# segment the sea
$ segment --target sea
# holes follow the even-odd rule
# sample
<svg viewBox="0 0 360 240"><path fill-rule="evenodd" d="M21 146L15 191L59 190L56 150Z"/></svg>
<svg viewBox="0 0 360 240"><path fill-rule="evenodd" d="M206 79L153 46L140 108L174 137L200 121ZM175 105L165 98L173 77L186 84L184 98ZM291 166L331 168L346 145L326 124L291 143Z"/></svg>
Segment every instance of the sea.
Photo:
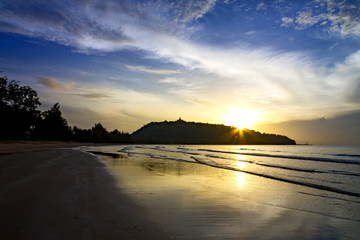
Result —
<svg viewBox="0 0 360 240"><path fill-rule="evenodd" d="M124 182L128 182L128 193L138 197L140 204L147 205L147 209L158 209L152 214L155 220L161 211L164 219L187 219L178 224L172 224L173 230L185 239L226 239L241 235L257 239L360 239L360 146L300 145L119 145L117 146L87 147L87 149L119 154L121 160L112 160L107 163ZM131 171L126 169L130 163L147 170L143 179L138 179L138 174L129 175L127 179L123 178ZM274 231L274 235L266 237L258 237L259 228L267 225L275 227L266 232ZM213 205L197 215L196 221L192 222L195 213L204 206L211 201ZM185 180L192 186L203 186L195 191L186 189L190 186L180 183ZM188 229L193 229L189 238L180 235ZM279 235L277 227L287 229L288 233ZM243 221L250 222L253 218L253 225L245 229ZM158 206L160 200L168 199L162 206ZM168 182L166 186L161 187L164 181L159 181L161 178ZM245 213L243 208L256 210ZM182 210L177 209L172 206L181 206ZM295 222L291 228L289 221ZM212 224L217 227L209 228ZM149 201L156 196L156 200ZM234 216L231 212L238 212ZM223 234L215 237L219 232ZM193 201L199 201L196 205ZM263 217L268 214L268 218Z"/></svg>
<svg viewBox="0 0 360 240"><path fill-rule="evenodd" d="M290 145L258 145L244 146L222 145L132 145L131 146L121 147L116 151L125 153L133 157L137 158L145 156L149 158L183 162L206 165L211 167L218 168L260 176L266 178L287 182L351 196L360 197L360 146L334 146Z"/></svg>

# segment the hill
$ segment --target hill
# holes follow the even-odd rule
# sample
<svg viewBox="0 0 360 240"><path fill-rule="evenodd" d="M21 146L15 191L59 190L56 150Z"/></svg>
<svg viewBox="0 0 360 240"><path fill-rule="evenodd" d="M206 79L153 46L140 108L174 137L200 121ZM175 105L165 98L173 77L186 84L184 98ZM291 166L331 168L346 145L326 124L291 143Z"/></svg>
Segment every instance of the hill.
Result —
<svg viewBox="0 0 360 240"><path fill-rule="evenodd" d="M285 136L279 135L262 133L252 130L246 129L240 130L234 127L217 124L213 124L189 122L187 122L180 119L176 121L152 122L135 131L131 136L133 143L146 144L267 144L290 145L296 145L295 141Z"/></svg>

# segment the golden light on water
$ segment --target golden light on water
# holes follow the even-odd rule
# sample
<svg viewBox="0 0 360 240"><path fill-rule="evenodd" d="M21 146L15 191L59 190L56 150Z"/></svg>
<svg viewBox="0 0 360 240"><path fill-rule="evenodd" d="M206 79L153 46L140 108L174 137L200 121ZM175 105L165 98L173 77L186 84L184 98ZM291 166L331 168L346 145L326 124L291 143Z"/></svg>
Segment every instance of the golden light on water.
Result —
<svg viewBox="0 0 360 240"><path fill-rule="evenodd" d="M246 173L238 171L238 172L235 173L235 181L236 179L238 189L243 189L246 183ZM246 163L242 161L244 158L244 156L242 155L237 155L237 157L240 161L237 162L236 164L236 168L240 170L245 170L246 168Z"/></svg>
<svg viewBox="0 0 360 240"><path fill-rule="evenodd" d="M239 129L247 128L251 128L255 123L257 121L258 117L257 113L254 111L249 109L239 108L233 108L225 115L224 119L224 123L225 125L237 127Z"/></svg>

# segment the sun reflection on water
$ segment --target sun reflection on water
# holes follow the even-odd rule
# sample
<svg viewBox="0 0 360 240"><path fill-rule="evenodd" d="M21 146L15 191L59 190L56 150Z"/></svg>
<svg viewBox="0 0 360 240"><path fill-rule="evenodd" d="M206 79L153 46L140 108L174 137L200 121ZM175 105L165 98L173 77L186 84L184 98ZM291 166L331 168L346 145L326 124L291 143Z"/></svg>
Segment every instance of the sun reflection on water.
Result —
<svg viewBox="0 0 360 240"><path fill-rule="evenodd" d="M235 181L236 179L238 189L243 189L246 184L246 173L239 171L235 173ZM244 156L242 155L237 155L238 162L237 160L236 164L236 168L240 170L245 170L246 168L246 163L244 161Z"/></svg>

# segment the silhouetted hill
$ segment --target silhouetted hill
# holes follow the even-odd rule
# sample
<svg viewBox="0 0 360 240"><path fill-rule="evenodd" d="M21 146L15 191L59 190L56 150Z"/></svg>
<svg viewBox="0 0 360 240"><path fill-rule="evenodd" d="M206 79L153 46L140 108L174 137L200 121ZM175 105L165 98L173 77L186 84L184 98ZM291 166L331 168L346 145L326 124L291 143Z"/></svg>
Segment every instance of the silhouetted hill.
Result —
<svg viewBox="0 0 360 240"><path fill-rule="evenodd" d="M216 124L212 124L189 122L187 122L180 119L176 121L152 122L135 131L131 136L133 143L162 144L273 144L292 145L296 144L294 140L292 140L285 136L279 135L262 133L252 130L246 129L240 130L234 127Z"/></svg>

